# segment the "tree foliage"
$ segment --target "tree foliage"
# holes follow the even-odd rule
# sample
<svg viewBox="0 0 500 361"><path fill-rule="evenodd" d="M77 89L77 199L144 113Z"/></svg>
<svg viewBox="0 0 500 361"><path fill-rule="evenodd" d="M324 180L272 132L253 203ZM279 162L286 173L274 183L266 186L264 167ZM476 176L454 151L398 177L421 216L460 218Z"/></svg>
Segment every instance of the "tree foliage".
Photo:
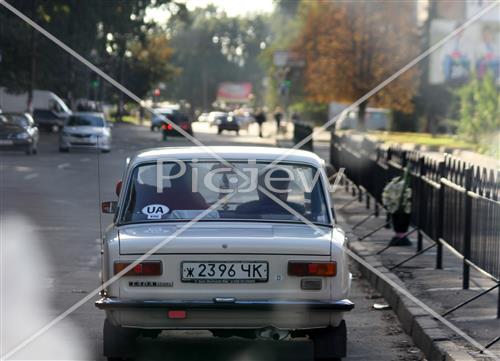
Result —
<svg viewBox="0 0 500 361"><path fill-rule="evenodd" d="M12 4L63 42L94 63L114 78L121 80L121 66L124 65L124 83L132 86L140 97L159 81L167 81L172 74L171 69L164 69L171 55L171 49L166 38L160 39L155 32L157 25L146 18L147 7L169 4L170 0L22 0L18 0ZM92 93L91 82L97 78L88 69L47 39L33 30L21 20L2 7L0 14L0 48L2 52L2 61L0 65L0 85L19 92L28 90L31 86L42 89L49 89L66 98L90 97ZM132 61L131 56L138 53L144 55L146 50L150 55L143 57L144 62ZM101 96L111 94L106 85L100 85ZM156 49L154 43L160 42L164 50ZM186 6L179 6L178 11L184 11Z"/></svg>
<svg viewBox="0 0 500 361"><path fill-rule="evenodd" d="M468 140L479 146L480 150L485 151L489 151L493 143L498 154L498 139L500 131L500 118L498 115L500 112L500 93L494 82L494 78L490 72L486 76L481 79L474 75L469 83L458 89L457 93L459 97L459 133Z"/></svg>
<svg viewBox="0 0 500 361"><path fill-rule="evenodd" d="M333 102L352 102L360 98L398 70L417 55L420 49L417 33L414 4L410 2L399 3L378 1L335 2L331 1L321 1L311 2L303 1L298 15L302 18L302 29L293 47L304 54L306 61L304 72L304 83L306 95L313 101L324 103ZM413 111L412 99L416 93L418 70L413 67L369 99L371 105L386 107L405 112ZM360 107L360 113L364 114L365 102Z"/></svg>
<svg viewBox="0 0 500 361"><path fill-rule="evenodd" d="M171 20L167 27L173 48L175 49L172 61L175 66L181 69L180 74L168 84L167 93L170 98L187 100L195 108L209 109L216 98L217 88L219 83L227 81L232 82L251 82L257 97L259 99L263 75L263 69L258 61L258 57L266 43L268 32L268 24L267 17L263 15L252 16L243 18L239 17L231 17L214 6L209 5L205 8L198 8L190 13L188 21Z"/></svg>

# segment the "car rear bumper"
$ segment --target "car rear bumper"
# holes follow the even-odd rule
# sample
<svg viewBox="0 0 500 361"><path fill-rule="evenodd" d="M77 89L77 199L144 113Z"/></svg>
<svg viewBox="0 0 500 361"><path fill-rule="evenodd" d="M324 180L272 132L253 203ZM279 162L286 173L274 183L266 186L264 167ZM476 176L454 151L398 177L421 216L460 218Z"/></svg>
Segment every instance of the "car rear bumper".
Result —
<svg viewBox="0 0 500 361"><path fill-rule="evenodd" d="M0 139L0 151L1 149L10 150L25 150L32 146L34 143L33 144L33 139L29 138L31 139L7 139L9 140L4 139Z"/></svg>
<svg viewBox="0 0 500 361"><path fill-rule="evenodd" d="M123 300L112 298L104 298L96 302L97 307L106 311L107 317L114 325L131 328L152 329L257 329L273 327L285 330L299 330L339 326L343 318L343 312L351 310L354 306L349 300L342 300L330 302L310 301L239 301L228 303L219 303L212 301L195 301ZM168 317L169 311L180 311L185 311L187 317L180 319L173 319Z"/></svg>
<svg viewBox="0 0 500 361"><path fill-rule="evenodd" d="M240 130L240 125L237 123L223 123L218 125L219 129L224 130L232 130L237 131L235 130Z"/></svg>
<svg viewBox="0 0 500 361"><path fill-rule="evenodd" d="M146 309L165 308L163 309L180 308L187 310L194 309L217 310L274 310L278 309L283 310L324 310L349 311L354 308L354 304L350 301L346 299L333 301L278 301L255 300L247 301L222 302L208 301L184 301L170 300L166 301L160 300L125 300L114 298L103 298L95 302L95 306L100 309L121 309L125 308Z"/></svg>

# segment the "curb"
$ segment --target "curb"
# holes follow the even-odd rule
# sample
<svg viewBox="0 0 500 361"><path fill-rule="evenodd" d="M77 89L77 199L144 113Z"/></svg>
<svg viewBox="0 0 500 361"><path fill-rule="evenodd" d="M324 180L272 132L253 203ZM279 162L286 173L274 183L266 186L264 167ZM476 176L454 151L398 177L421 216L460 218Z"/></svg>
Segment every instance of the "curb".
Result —
<svg viewBox="0 0 500 361"><path fill-rule="evenodd" d="M467 353L464 348L456 344L451 341L451 333L442 327L441 324L419 307L405 297L396 289L391 286L384 280L364 266L353 259L350 259L363 276L368 280L372 287L380 293L391 307L396 314L401 324L403 329L412 339L414 343L424 354L427 360L432 361L474 361L474 358ZM402 288L406 289L405 285L398 277L383 266L378 257L369 254L368 250L358 242L349 242L348 247L354 252Z"/></svg>

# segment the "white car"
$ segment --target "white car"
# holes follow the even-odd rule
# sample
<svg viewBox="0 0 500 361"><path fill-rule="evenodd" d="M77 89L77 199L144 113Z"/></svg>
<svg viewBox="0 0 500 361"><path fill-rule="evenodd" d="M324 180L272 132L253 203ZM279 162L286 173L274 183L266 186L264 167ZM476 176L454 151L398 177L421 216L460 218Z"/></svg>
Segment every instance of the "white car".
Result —
<svg viewBox="0 0 500 361"><path fill-rule="evenodd" d="M199 147L147 149L128 160L122 181L117 184L118 201L103 202L102 209L104 213L114 213L114 219L103 239L102 297L95 305L106 312L104 327L104 354L109 358L127 357L134 353L134 339L141 334L153 336L164 330L210 330L214 336L235 336L278 340L288 337L308 337L313 341L315 360L338 360L346 354L346 328L342 314L355 306L347 299L351 282L345 250L345 234L335 223L323 161L315 154L301 150L288 154L286 149L259 147L211 147L213 154Z"/></svg>
<svg viewBox="0 0 500 361"><path fill-rule="evenodd" d="M103 114L101 113L81 112L70 115L64 124L60 134L59 148L60 152L67 152L71 149L76 148L93 148L105 152L109 152L111 149L111 125L107 123Z"/></svg>

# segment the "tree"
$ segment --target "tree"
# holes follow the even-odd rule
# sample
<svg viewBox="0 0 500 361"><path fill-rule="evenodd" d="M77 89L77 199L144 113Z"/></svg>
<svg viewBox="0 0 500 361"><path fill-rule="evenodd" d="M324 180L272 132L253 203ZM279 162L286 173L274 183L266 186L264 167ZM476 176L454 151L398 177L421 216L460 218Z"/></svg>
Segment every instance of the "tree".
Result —
<svg viewBox="0 0 500 361"><path fill-rule="evenodd" d="M336 102L352 102L360 98L402 67L416 56L419 50L414 4L410 2L401 3L361 1L353 2L337 2L323 1L311 2L303 1L298 15L302 18L302 28L293 48L303 53L306 60L306 66L304 70L304 81L305 93L310 100L323 103ZM418 84L418 71L414 68L404 74L369 99L371 104L405 112L413 111L413 100ZM365 114L368 100L359 105L360 128L365 129Z"/></svg>
<svg viewBox="0 0 500 361"><path fill-rule="evenodd" d="M496 88L494 78L490 71L481 80L474 74L470 82L457 90L460 102L459 111L459 133L466 139L479 146L481 151L487 151L491 150L491 144L497 147L496 151L498 154L498 140L495 142L494 136L498 137L500 130L500 118L498 115L500 111L500 94L498 89Z"/></svg>
<svg viewBox="0 0 500 361"><path fill-rule="evenodd" d="M256 90L256 96L260 97L260 89L263 76L263 70L259 62L258 57L266 43L266 39L268 35L268 24L266 16L259 15L246 18L230 17L212 5L202 8L197 8L190 14L189 21L185 22L174 18L169 22L167 27L170 38L170 43L174 50L172 62L176 67L181 68L180 74L168 84L167 92L170 97L179 100L187 100L193 108L209 109L216 98L218 84L225 81L240 82L251 82Z"/></svg>
<svg viewBox="0 0 500 361"><path fill-rule="evenodd" d="M139 97L144 98L151 89L161 83L171 80L173 76L179 72L179 69L172 65L170 61L172 56L173 51L165 34L161 33L152 33L146 38L144 42L137 41L133 42L129 45L130 57L127 65L128 79L132 91Z"/></svg>
<svg viewBox="0 0 500 361"><path fill-rule="evenodd" d="M168 46L163 53L161 49L155 49L153 57L147 57L146 61L152 61L146 67L130 59L132 52L129 47L147 49L158 25L146 18L146 9L171 3L171 0L28 0L17 0L13 5L55 36L115 78L144 93L145 79L149 79L150 87L154 78L158 78L158 61L168 61L170 49L165 41L160 46ZM2 62L0 68L0 85L16 92L24 92L32 88L49 89L69 100L81 97L90 98L93 92L95 98L100 89L100 99L107 87L88 69L49 40L35 32L19 18L2 8L0 12L0 48L2 52ZM186 9L184 4L178 4L170 10L172 18L183 15ZM122 76L128 74L141 84L134 85ZM172 75L167 70L164 75ZM92 91L95 84L99 86Z"/></svg>

